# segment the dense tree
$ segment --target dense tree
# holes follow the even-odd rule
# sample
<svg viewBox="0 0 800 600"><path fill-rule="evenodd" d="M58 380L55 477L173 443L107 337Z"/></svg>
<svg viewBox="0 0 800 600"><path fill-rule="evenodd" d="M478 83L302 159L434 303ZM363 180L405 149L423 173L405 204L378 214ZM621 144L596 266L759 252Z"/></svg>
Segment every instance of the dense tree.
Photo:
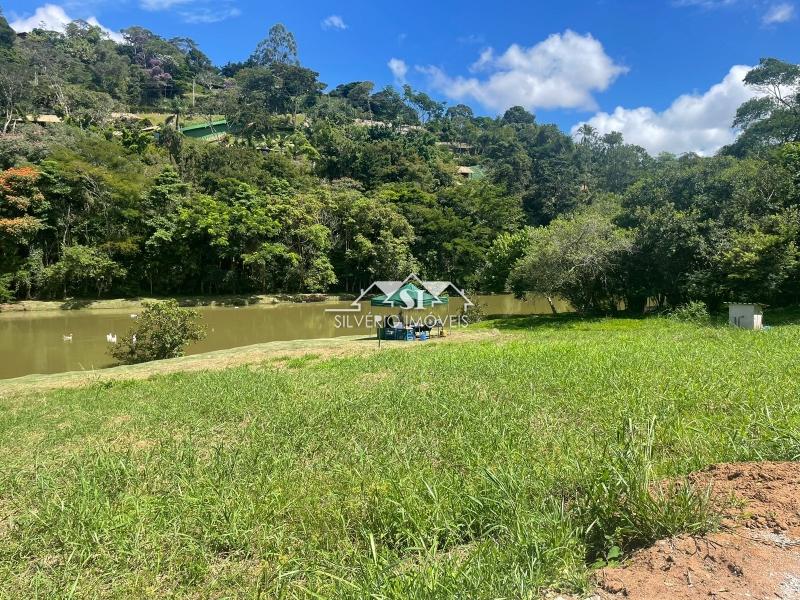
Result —
<svg viewBox="0 0 800 600"><path fill-rule="evenodd" d="M11 277L22 266L36 234L46 227L47 203L39 188L40 173L35 169L23 167L9 169L0 173L0 272ZM8 288L12 284L9 278L4 287Z"/></svg>
<svg viewBox="0 0 800 600"><path fill-rule="evenodd" d="M535 124L535 116L520 106L514 106L506 110L501 119L502 124L515 125L531 125Z"/></svg>
<svg viewBox="0 0 800 600"><path fill-rule="evenodd" d="M281 23L277 23L271 27L266 38L259 42L254 52L250 58L250 62L256 65L263 66L271 66L275 64L295 65L299 64L297 53L297 45L293 34Z"/></svg>
<svg viewBox="0 0 800 600"><path fill-rule="evenodd" d="M434 119L439 119L444 115L445 107L445 103L436 101L422 91L415 91L410 85L406 84L403 87L405 100L412 109L415 110L420 121L424 123Z"/></svg>
<svg viewBox="0 0 800 600"><path fill-rule="evenodd" d="M488 250L485 263L481 275L480 289L489 292L500 293L509 291L508 284L509 275L516 264L527 252L531 239L531 233L526 228L513 233L504 232L497 236Z"/></svg>
<svg viewBox="0 0 800 600"><path fill-rule="evenodd" d="M744 103L737 111L733 125L742 129L742 134L728 151L733 154L740 155L776 144L800 141L800 65L794 64L771 58L761 59L758 66L747 73L744 83L760 94Z"/></svg>
<svg viewBox="0 0 800 600"><path fill-rule="evenodd" d="M12 28L11 28L3 14L0 8L0 51L12 48L17 35Z"/></svg>
<svg viewBox="0 0 800 600"><path fill-rule="evenodd" d="M85 297L91 295L90 291L95 291L98 298L112 286L115 279L123 278L127 273L125 269L109 257L106 253L99 249L78 245L64 247L59 260L45 269L44 274L44 285L55 293L59 290L63 290L63 297L74 295Z"/></svg>
<svg viewBox="0 0 800 600"><path fill-rule="evenodd" d="M591 312L615 310L623 298L622 274L631 248L630 236L602 216L586 213L567 219L556 219L549 226L531 229L528 250L512 271L509 280L509 287L518 295L522 296L529 291L544 294L553 306L553 297L560 297L569 301L573 307L582 312Z"/></svg>
<svg viewBox="0 0 800 600"><path fill-rule="evenodd" d="M563 296L584 311L671 306L699 299L714 307L727 300L755 299L778 304L800 302L800 145L798 141L800 66L765 58L745 79L758 95L740 108L735 122L743 134L717 157L650 155L615 132L599 132L585 124L572 137L518 106L497 117L477 116L464 104L448 107L421 90L388 86L376 92L371 81L344 82L327 93L316 72L300 64L293 34L277 24L248 60L217 68L190 37L165 39L140 26L124 29L125 44L115 44L99 27L77 20L59 32L36 30L18 37L0 22L0 169L0 298L78 295L279 292L358 290L373 280L401 278L411 272L491 291L539 292ZM216 119L225 116L229 132L214 144L187 138L179 129L188 122ZM27 116L60 115L63 123L40 126ZM458 164L474 167L469 181L459 177ZM142 120L125 113L144 111Z"/></svg>
<svg viewBox="0 0 800 600"><path fill-rule="evenodd" d="M18 54L11 52L0 58L0 108L2 120L2 134L7 133L16 119L24 119L28 109L32 107L32 92L29 82L28 70Z"/></svg>

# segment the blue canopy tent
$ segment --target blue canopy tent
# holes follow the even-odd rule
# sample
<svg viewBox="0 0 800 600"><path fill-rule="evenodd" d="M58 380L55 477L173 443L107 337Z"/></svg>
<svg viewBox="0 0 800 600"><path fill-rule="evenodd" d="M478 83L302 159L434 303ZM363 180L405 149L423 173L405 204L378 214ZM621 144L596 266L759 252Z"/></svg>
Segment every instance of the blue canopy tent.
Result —
<svg viewBox="0 0 800 600"><path fill-rule="evenodd" d="M408 282L389 295L384 294L373 297L370 301L370 305L374 307L395 308L402 310L419 310L439 305L449 305L449 297L438 297L425 290L418 287L412 283ZM411 340L415 339L413 330L395 328L385 326L378 329L378 339L396 339ZM429 326L425 331L429 331Z"/></svg>

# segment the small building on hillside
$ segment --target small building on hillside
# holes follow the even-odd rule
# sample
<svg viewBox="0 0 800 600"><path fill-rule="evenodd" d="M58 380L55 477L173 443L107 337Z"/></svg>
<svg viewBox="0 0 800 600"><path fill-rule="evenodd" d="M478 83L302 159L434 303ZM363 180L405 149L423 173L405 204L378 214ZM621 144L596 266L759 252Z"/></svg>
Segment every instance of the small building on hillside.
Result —
<svg viewBox="0 0 800 600"><path fill-rule="evenodd" d="M443 142L439 141L441 142L436 142L436 145L446 148L450 150L455 154L473 154L474 146L466 143L458 142Z"/></svg>
<svg viewBox="0 0 800 600"><path fill-rule="evenodd" d="M366 119L362 119L358 118L353 121L354 125L362 127L381 127L390 128L392 127L391 123L376 120Z"/></svg>
<svg viewBox="0 0 800 600"><path fill-rule="evenodd" d="M759 330L763 329L763 310L766 305L755 303L727 303L729 310L729 324L743 329L754 330Z"/></svg>
<svg viewBox="0 0 800 600"><path fill-rule="evenodd" d="M211 121L204 123L194 124L180 127L180 132L189 137L211 142L218 141L226 136L229 130L228 123L224 118L219 120Z"/></svg>
<svg viewBox="0 0 800 600"><path fill-rule="evenodd" d="M485 177L485 172L483 168L478 165L473 166L457 166L457 173L462 179L469 180L474 180L481 179Z"/></svg>
<svg viewBox="0 0 800 600"><path fill-rule="evenodd" d="M62 120L59 116L52 114L39 114L35 115L31 114L27 114L24 119L20 118L14 119L18 123L24 123L22 122L33 123L43 125L57 124L62 122Z"/></svg>

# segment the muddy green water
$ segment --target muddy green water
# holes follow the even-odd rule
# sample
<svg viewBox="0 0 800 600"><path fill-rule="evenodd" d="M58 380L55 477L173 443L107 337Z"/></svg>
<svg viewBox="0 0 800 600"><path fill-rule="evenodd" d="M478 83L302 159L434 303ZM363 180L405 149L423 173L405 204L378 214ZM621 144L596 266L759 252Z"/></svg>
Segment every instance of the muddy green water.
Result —
<svg viewBox="0 0 800 600"><path fill-rule="evenodd" d="M105 336L110 333L121 336L135 323L130 311L85 309L70 311L20 312L0 313L0 379L27 375L102 368L112 365L113 361L107 353L109 346ZM286 303L265 306L197 308L207 331L207 338L188 347L187 354L193 354L265 342L320 338L373 333L374 329L358 322L356 316L348 319L350 327L337 327L343 320L325 309L348 306L347 304L321 303L297 304ZM517 300L509 295L479 297L488 314L527 314L548 313L550 308L544 299ZM390 314L386 309L371 309L365 305L362 314ZM461 305L455 301L446 309L452 314L457 313ZM72 335L72 341L64 341L64 335ZM437 313L444 315L445 311L440 309Z"/></svg>

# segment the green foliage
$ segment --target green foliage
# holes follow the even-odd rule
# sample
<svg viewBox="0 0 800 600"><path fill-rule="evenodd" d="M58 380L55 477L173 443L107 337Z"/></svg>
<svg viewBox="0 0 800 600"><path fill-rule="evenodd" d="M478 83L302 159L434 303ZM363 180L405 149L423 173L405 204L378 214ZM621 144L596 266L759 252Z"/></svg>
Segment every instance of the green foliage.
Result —
<svg viewBox="0 0 800 600"><path fill-rule="evenodd" d="M16 34L0 10L0 51L12 48L16 38Z"/></svg>
<svg viewBox="0 0 800 600"><path fill-rule="evenodd" d="M704 324L709 322L710 317L707 305L700 301L692 301L676 307L669 313L670 317L678 321L687 322L698 324Z"/></svg>
<svg viewBox="0 0 800 600"><path fill-rule="evenodd" d="M743 133L736 142L725 150L731 154L740 156L778 144L800 141L800 65L790 63L773 58L765 58L745 76L744 82L760 95L747 101L738 108L733 125L742 129Z"/></svg>
<svg viewBox="0 0 800 600"><path fill-rule="evenodd" d="M420 121L424 123L433 120L441 119L444 114L445 108L445 103L436 101L431 98L424 92L413 90L410 85L406 84L403 86L404 98L407 103L417 114Z"/></svg>
<svg viewBox="0 0 800 600"><path fill-rule="evenodd" d="M477 298L479 291L472 289L474 290L467 290L466 295L468 298L473 299L473 306L460 308L458 316L462 323L475 324L486 320L487 316L486 309L487 305L479 302Z"/></svg>
<svg viewBox="0 0 800 600"><path fill-rule="evenodd" d="M121 266L101 251L93 248L80 245L74 245L63 248L60 259L45 269L43 275L44 285L56 294L63 289L63 297L73 294L85 297L93 290L98 298L112 286L114 281L125 277L127 270Z"/></svg>
<svg viewBox="0 0 800 600"><path fill-rule="evenodd" d="M65 25L63 33L38 30L12 39L0 20L0 123L15 135L0 136L0 168L35 167L39 175L31 192L0 191L0 271L18 298L79 294L202 294L211 293L356 291L378 278L401 279L410 272L502 293L516 271L515 293L542 291L551 296L569 293L580 310L607 310L623 304L634 313L652 304L664 309L699 299L715 309L722 301L752 299L777 304L800 302L800 154L798 145L800 66L766 58L745 77L756 96L740 108L735 124L744 133L718 157L650 155L615 132L601 133L585 124L572 137L520 107L510 107L500 118L478 117L465 105L449 106L410 86L378 88L365 79L343 83L326 93L318 73L299 62L294 34L276 24L247 61L216 68L193 40L183 37L165 39L140 26L124 29L125 44L116 44L98 27L79 21ZM227 119L228 136L212 145L180 133L180 124L223 116ZM45 127L26 123L27 115L59 114L64 123ZM486 179L462 181L457 166L474 166ZM144 109L159 129L153 136L149 122L120 114ZM580 221L575 239L564 233ZM539 255L530 251L531 239L541 246Z"/></svg>
<svg viewBox="0 0 800 600"><path fill-rule="evenodd" d="M534 115L530 113L524 108L520 106L514 106L506 110L501 119L504 124L515 125L531 125L535 124L536 120Z"/></svg>
<svg viewBox="0 0 800 600"><path fill-rule="evenodd" d="M14 293L11 288L13 276L10 274L6 274L4 275L0 275L0 303L6 303L12 301L14 297Z"/></svg>
<svg viewBox="0 0 800 600"><path fill-rule="evenodd" d="M488 250L485 265L482 272L481 290L489 292L500 293L508 291L508 281L509 275L516 264L525 254L531 241L531 233L527 229L512 233L504 232L497 236Z"/></svg>
<svg viewBox="0 0 800 600"><path fill-rule="evenodd" d="M546 227L536 228L530 231L530 243L526 254L516 264L509 277L509 286L519 297L528 292L538 292L549 298L560 297L568 300L575 309L581 312L602 312L616 309L622 295L622 273L631 248L631 241L625 231L615 226L605 218L586 213L567 219L557 219Z"/></svg>
<svg viewBox="0 0 800 600"><path fill-rule="evenodd" d="M283 64L290 65L298 63L297 54L297 45L293 34L281 23L277 23L271 27L266 38L259 43L250 59L250 62L257 65L264 65L268 66L276 64Z"/></svg>
<svg viewBox="0 0 800 600"><path fill-rule="evenodd" d="M518 228L523 218L518 199L503 193L502 189L482 181L476 181L444 189L437 196L407 185L385 186L377 193L377 197L392 202L405 217L416 233L412 247L414 256L420 261L423 275L462 282L467 285L477 285L486 253L494 238L503 232L512 231Z"/></svg>
<svg viewBox="0 0 800 600"><path fill-rule="evenodd" d="M710 503L710 490L697 490L685 481L666 484L654 478L655 416L644 433L638 432L633 422L629 421L617 435L617 440L598 458L602 467L587 474L586 485L575 500L574 517L581 525L587 548L587 560L602 561L599 566L632 550L681 533L700 535L709 531L720 521Z"/></svg>
<svg viewBox="0 0 800 600"><path fill-rule="evenodd" d="M355 292L368 287L375 280L400 280L419 270L419 265L413 254L414 231L409 222L394 204L381 199L364 196L353 184L342 181L330 191L330 195L326 200L329 204L329 219L334 225L331 231L332 246L330 255L333 267L338 276L339 283L345 290Z"/></svg>
<svg viewBox="0 0 800 600"><path fill-rule="evenodd" d="M110 354L123 364L133 364L182 356L189 343L203 339L206 330L197 322L198 314L193 310L182 308L173 300L145 304L144 309L135 321L135 326L123 336L110 348Z"/></svg>

